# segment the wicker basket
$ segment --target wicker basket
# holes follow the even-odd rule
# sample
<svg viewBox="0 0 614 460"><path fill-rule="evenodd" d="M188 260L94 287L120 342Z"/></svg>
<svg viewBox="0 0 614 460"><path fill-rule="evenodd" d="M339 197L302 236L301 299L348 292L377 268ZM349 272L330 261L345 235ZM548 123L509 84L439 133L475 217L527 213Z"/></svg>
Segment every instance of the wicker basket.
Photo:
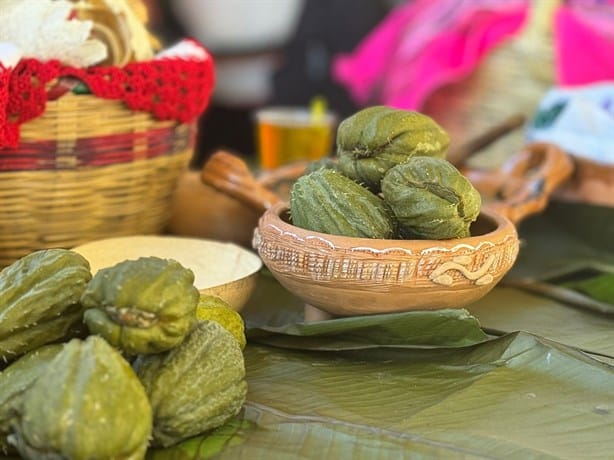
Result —
<svg viewBox="0 0 614 460"><path fill-rule="evenodd" d="M54 101L48 101L44 115L21 126L20 144L17 149L0 151L0 265L5 266L34 250L52 247L70 247L97 239L114 236L161 233L169 219L172 194L178 178L187 167L192 156L196 130L195 125L154 119L149 113L131 111L121 102L102 99L91 95L75 95L70 93Z"/></svg>

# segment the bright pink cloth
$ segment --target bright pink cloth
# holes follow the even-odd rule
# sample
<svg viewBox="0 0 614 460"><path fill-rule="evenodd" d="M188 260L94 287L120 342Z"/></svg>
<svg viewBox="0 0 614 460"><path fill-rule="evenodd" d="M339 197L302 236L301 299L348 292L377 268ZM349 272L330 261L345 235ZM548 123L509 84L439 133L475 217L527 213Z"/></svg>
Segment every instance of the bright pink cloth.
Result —
<svg viewBox="0 0 614 460"><path fill-rule="evenodd" d="M418 110L433 91L444 84L463 78L471 72L491 49L514 35L524 22L527 10L527 0L509 0L505 1L479 0L466 1L452 0L414 0L396 8L388 16L358 47L352 54L337 56L333 64L333 78L345 86L359 105L384 104L401 108Z"/></svg>
<svg viewBox="0 0 614 460"><path fill-rule="evenodd" d="M521 30L533 0L413 0L397 7L366 37L352 53L335 57L332 69L332 77L347 89L358 105L384 104L407 109L420 110L429 96L440 87L463 79L479 66L481 61L493 48L514 37ZM567 0L555 13L553 43L556 55L556 84L563 86L579 85L604 81L614 81L614 0Z"/></svg>
<svg viewBox="0 0 614 460"><path fill-rule="evenodd" d="M557 71L557 77L559 85L568 86L579 85L608 80L614 81L614 1L605 1L596 6L593 2L578 2L559 8L555 17L555 35Z"/></svg>

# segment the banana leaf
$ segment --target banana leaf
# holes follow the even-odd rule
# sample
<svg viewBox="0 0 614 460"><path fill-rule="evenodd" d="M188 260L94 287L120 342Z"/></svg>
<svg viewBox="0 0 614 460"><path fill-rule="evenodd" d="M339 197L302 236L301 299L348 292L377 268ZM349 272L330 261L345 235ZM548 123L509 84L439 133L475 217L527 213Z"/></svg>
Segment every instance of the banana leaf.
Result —
<svg viewBox="0 0 614 460"><path fill-rule="evenodd" d="M597 313L591 310L576 308L554 299L541 296L531 292L508 287L496 287L487 296L465 308L478 319L482 327L489 333L499 335L516 331L525 331L553 340L598 356L614 357L614 317Z"/></svg>
<svg viewBox="0 0 614 460"><path fill-rule="evenodd" d="M569 288L589 296L600 302L611 304L614 304L614 273L602 273L598 272L579 278L574 278L560 281L561 285Z"/></svg>
<svg viewBox="0 0 614 460"><path fill-rule="evenodd" d="M553 206L545 214L525 220L519 229L523 245L515 267L500 286L464 311L419 312L333 320L323 323L303 324L303 305L264 271L254 296L243 312L248 328L249 341L245 353L249 392L243 412L234 420L214 432L166 450L149 452L153 459L224 458L234 459L314 459L491 458L522 459L613 458L614 446L614 325L611 275L614 271L611 231L601 241L595 238L601 230L613 228L610 219L575 218L572 211L561 220L561 209Z"/></svg>
<svg viewBox="0 0 614 460"><path fill-rule="evenodd" d="M172 459L225 458L234 459L319 458L360 459L434 458L547 458L611 458L614 447L614 367L597 361L569 347L521 331L466 347L425 349L394 347L339 351L296 350L250 343L245 351L249 389L245 410L222 434L194 439L164 451L150 451L150 459Z"/></svg>
<svg viewBox="0 0 614 460"><path fill-rule="evenodd" d="M473 318L451 325L450 330L462 327L467 331L472 331L474 343L480 342L481 333L474 330L477 325L490 334L498 336L515 331L524 331L551 339L600 357L614 357L614 320L612 316L599 314L589 309L575 308L566 303L517 288L497 286L485 297L465 308ZM284 342L287 347L291 341L295 341L299 347L324 348L324 340L332 340L322 334L317 337L302 338L297 331L298 338L290 337L290 331L300 328L322 327L303 324L303 303L287 291L265 270L261 274L256 290L242 313L248 327L248 336L253 340L274 345L276 341ZM383 334L376 331L369 331L368 322L373 321L372 326L388 322L392 323L400 317L411 324L411 318L424 312L410 312L397 315L375 315L371 317L337 319L331 324L366 325L360 335L370 334L371 345L383 343L374 336ZM396 340L397 345L406 339L412 326L407 329L397 328L395 333L387 332L390 340ZM436 342L432 334L430 346L454 346L449 337L447 343ZM365 347L357 342L357 336L350 345L346 343L345 347ZM268 333L268 340L264 337L268 332L289 332L284 335ZM441 311L431 314L433 319L440 315ZM417 346L414 337L412 346ZM440 339L446 338L439 332ZM336 340L341 340L337 334Z"/></svg>
<svg viewBox="0 0 614 460"><path fill-rule="evenodd" d="M569 305L605 314L614 315L614 208L577 204L552 202L544 214L528 219L519 226L519 233L523 244L518 258L513 268L504 281L505 285L517 287L556 299Z"/></svg>
<svg viewBox="0 0 614 460"><path fill-rule="evenodd" d="M435 311L414 311L399 313L340 318L310 323L294 323L279 327L265 327L250 329L247 334L248 340L266 344L291 348L319 350L334 350L365 349L384 346L415 347L420 348L465 346L484 341L487 337L476 318L463 309L444 309Z"/></svg>
<svg viewBox="0 0 614 460"><path fill-rule="evenodd" d="M547 215L558 225L562 227L568 232L578 237L601 253L614 254L614 207L608 206L593 205L580 202L571 202L553 201L548 205Z"/></svg>

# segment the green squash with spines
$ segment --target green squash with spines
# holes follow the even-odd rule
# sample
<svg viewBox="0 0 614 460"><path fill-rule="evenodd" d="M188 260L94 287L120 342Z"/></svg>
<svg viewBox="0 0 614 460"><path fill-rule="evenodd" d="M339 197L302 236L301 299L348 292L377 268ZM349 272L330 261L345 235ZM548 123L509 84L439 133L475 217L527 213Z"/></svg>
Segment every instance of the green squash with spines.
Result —
<svg viewBox="0 0 614 460"><path fill-rule="evenodd" d="M399 224L400 237L407 239L428 239L435 240L470 237L470 226L479 216L481 205L481 196L471 183L461 172L445 159L426 157L414 157L407 162L393 167L387 172L382 181L382 191L384 198L394 213Z"/></svg>
<svg viewBox="0 0 614 460"><path fill-rule="evenodd" d="M52 360L63 348L63 343L44 345L27 353L12 363L0 373L0 453L5 455L17 453L13 447L8 444L7 437L12 431L11 427L17 420L26 391L30 388Z"/></svg>
<svg viewBox="0 0 614 460"><path fill-rule="evenodd" d="M381 190L380 183L387 170L396 165L404 162L414 156L430 156L444 158L450 142L447 132L432 118L419 112L383 106L373 106L361 110L342 121L338 126L336 140L340 171L347 176L364 185L376 193Z"/></svg>
<svg viewBox="0 0 614 460"><path fill-rule="evenodd" d="M74 339L64 345L62 350L51 360L24 396L20 415L10 439L24 459L48 459L95 460L120 459L135 460L144 458L148 446L152 428L152 410L143 386L130 365L117 350L100 337L91 336L84 340Z"/></svg>
<svg viewBox="0 0 614 460"><path fill-rule="evenodd" d="M290 195L290 213L293 225L306 229L322 233L363 238L386 239L394 236L396 229L395 221L389 208L381 198L353 180L334 170L323 168L298 178L292 187Z"/></svg>
<svg viewBox="0 0 614 460"><path fill-rule="evenodd" d="M98 334L129 355L159 353L179 345L196 322L196 308L200 295L198 290L194 285L194 272L172 259L165 259L154 256L122 261L113 266L99 270L88 284L81 298L81 302L86 309L84 319L91 333Z"/></svg>
<svg viewBox="0 0 614 460"><path fill-rule="evenodd" d="M92 276L89 263L82 255L68 249L54 248L35 251L19 259L0 272L0 361L9 362L28 352L46 344L70 338L70 334L82 320L83 308L79 300Z"/></svg>
<svg viewBox="0 0 614 460"><path fill-rule="evenodd" d="M145 388L152 405L154 417L153 428L153 445L167 447L178 443L183 440L220 426L238 413L243 405L247 392L244 358L238 341L217 322L205 320L198 323L182 343L178 346L164 353L138 356L134 363L134 367Z"/></svg>
<svg viewBox="0 0 614 460"><path fill-rule="evenodd" d="M328 156L323 158L309 162L306 166L303 175L305 175L320 169L330 169L334 170L339 171L338 162L338 158Z"/></svg>

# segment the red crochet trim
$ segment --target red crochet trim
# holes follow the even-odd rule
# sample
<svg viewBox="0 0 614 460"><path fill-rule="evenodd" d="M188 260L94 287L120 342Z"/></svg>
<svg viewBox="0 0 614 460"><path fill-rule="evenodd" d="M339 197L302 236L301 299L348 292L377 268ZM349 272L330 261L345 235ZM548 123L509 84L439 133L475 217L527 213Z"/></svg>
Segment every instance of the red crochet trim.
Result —
<svg viewBox="0 0 614 460"><path fill-rule="evenodd" d="M19 142L19 125L44 113L48 97L49 83L61 77L74 77L84 82L93 94L101 98L117 100L123 100L129 108L135 111L147 111L159 120L176 120L183 123L194 121L207 107L214 83L213 59L208 54L205 60L190 60L175 58L166 58L152 61L131 63L121 68L110 66L97 66L81 69L61 65L58 61L41 62L34 59L22 59L12 71L0 67L0 147L16 147Z"/></svg>
<svg viewBox="0 0 614 460"><path fill-rule="evenodd" d="M8 99L10 79L11 75L10 70L5 68L1 63L0 65L0 144L16 145L18 136L18 133L15 125L9 124L7 122L7 118L6 107Z"/></svg>

